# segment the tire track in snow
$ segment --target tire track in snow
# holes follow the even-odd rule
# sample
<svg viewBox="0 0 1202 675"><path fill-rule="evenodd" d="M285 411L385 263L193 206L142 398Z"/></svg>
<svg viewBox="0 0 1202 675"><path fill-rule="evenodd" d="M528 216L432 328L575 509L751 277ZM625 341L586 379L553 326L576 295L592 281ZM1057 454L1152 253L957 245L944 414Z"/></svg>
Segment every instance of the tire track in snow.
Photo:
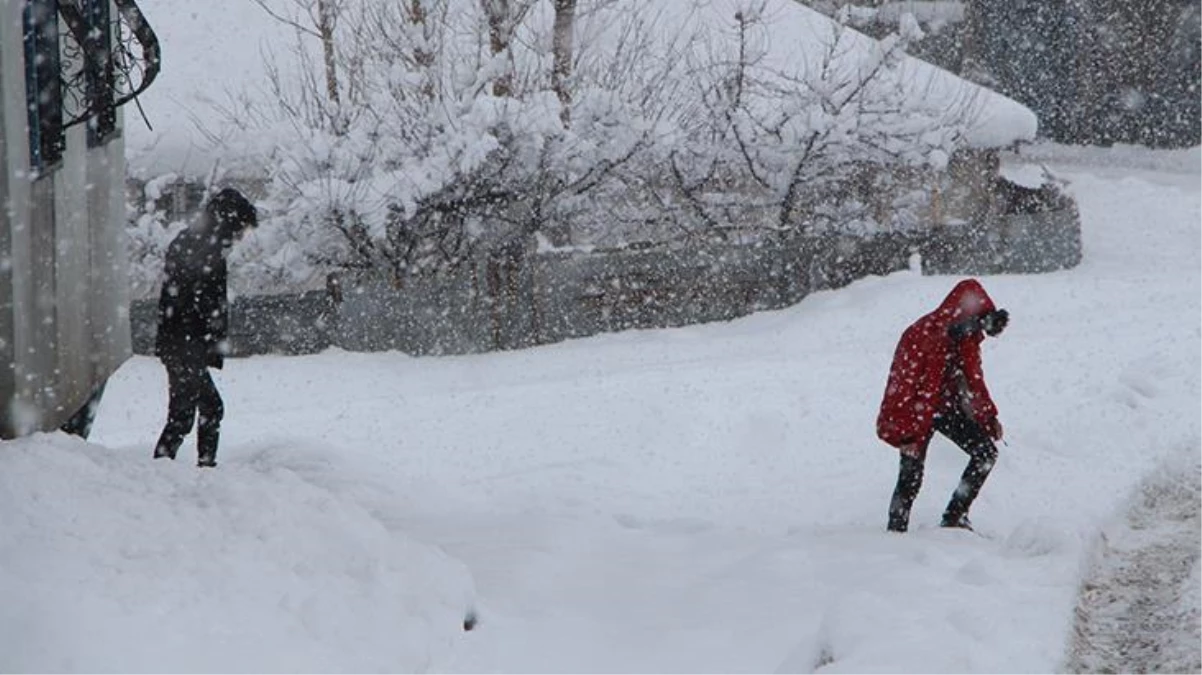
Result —
<svg viewBox="0 0 1202 675"><path fill-rule="evenodd" d="M1065 671L1074 673L1089 672L1099 673L1202 672L1202 629L1200 625L1200 576L1202 489L1197 461L1175 469L1162 469L1144 482L1124 520L1102 533L1097 557L1081 589Z"/></svg>

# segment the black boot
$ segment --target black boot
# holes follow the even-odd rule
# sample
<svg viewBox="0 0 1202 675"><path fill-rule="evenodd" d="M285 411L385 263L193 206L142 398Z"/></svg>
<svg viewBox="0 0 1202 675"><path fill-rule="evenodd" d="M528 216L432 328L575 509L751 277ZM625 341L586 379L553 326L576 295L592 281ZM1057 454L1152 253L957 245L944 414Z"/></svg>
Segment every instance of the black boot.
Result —
<svg viewBox="0 0 1202 675"><path fill-rule="evenodd" d="M198 456L197 467L216 467L216 458L219 436L219 429L214 425L206 424L203 419L198 431Z"/></svg>
<svg viewBox="0 0 1202 675"><path fill-rule="evenodd" d="M959 514L949 513L944 512L941 522L941 527L950 528L958 528L973 531L973 527L967 515L963 513Z"/></svg>
<svg viewBox="0 0 1202 675"><path fill-rule="evenodd" d="M197 435L198 441L198 467L215 467L220 431L220 426L223 416L223 403L206 372L204 381L205 385L199 400L199 407Z"/></svg>
<svg viewBox="0 0 1202 675"><path fill-rule="evenodd" d="M968 518L968 513L996 461L996 451L991 444L983 444L972 455L969 463L962 475L961 479L946 508L941 521L941 526L973 530L972 525Z"/></svg>
<svg viewBox="0 0 1202 675"><path fill-rule="evenodd" d="M165 458L175 460L179 448L182 444L191 427L191 419L181 412L177 411L170 417L157 442L153 454L153 459Z"/></svg>

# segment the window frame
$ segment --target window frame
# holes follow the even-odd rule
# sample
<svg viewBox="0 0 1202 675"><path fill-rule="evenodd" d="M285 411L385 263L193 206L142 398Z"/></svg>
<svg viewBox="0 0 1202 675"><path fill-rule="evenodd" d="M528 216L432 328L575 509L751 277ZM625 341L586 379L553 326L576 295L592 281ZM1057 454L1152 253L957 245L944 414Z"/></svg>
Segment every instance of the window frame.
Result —
<svg viewBox="0 0 1202 675"><path fill-rule="evenodd" d="M59 44L59 0L25 0L22 15L22 31L25 62L25 86L30 170L37 178L51 173L61 166L66 147L65 127L63 123L63 96L61 74L61 54Z"/></svg>
<svg viewBox="0 0 1202 675"><path fill-rule="evenodd" d="M112 44L113 25L111 19L112 14L110 0L81 0L83 19L88 33L84 43L87 98L90 107L87 122L89 148L102 146L117 137L120 131L117 126L116 85Z"/></svg>

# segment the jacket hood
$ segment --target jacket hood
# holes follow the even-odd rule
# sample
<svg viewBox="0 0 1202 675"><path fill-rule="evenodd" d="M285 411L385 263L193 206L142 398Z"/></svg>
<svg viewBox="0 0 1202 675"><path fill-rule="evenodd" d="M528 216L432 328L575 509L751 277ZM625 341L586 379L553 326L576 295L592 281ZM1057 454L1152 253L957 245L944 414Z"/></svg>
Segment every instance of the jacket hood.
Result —
<svg viewBox="0 0 1202 675"><path fill-rule="evenodd" d="M953 288L942 302L936 313L942 318L951 323L956 323L962 320L972 318L978 318L996 310L994 303L981 284L975 279L967 279L960 282Z"/></svg>
<svg viewBox="0 0 1202 675"><path fill-rule="evenodd" d="M256 227L258 223L256 208L239 191L228 187L215 194L206 205L201 226L223 246L229 246L244 230Z"/></svg>

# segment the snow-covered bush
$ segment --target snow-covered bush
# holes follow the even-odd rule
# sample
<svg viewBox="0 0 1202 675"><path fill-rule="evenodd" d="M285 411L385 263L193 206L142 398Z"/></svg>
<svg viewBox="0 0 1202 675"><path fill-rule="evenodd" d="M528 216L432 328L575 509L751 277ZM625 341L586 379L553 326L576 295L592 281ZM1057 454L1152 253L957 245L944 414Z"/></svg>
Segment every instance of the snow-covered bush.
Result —
<svg viewBox="0 0 1202 675"><path fill-rule="evenodd" d="M515 255L541 234L557 243L619 243L686 237L758 237L825 229L868 230L914 223L929 200L922 185L945 165L971 121L971 102L905 61L902 36L877 43L788 0L553 0L287 0L309 6L312 29L304 29L305 13L297 14L299 68L277 67L270 82L271 101L241 112L256 141L246 146L269 171L268 217L261 240L285 252L265 269L297 277L335 269L368 271L394 278L455 265L485 252Z"/></svg>
<svg viewBox="0 0 1202 675"><path fill-rule="evenodd" d="M164 258L171 240L184 227L184 223L171 220L163 204L166 197L166 188L177 183L181 178L172 172L148 181L141 187L140 194L126 206L131 215L126 227L129 255L131 297L142 298L157 292Z"/></svg>
<svg viewBox="0 0 1202 675"><path fill-rule="evenodd" d="M264 130L286 125L290 135L269 157L275 225L287 231L289 240L302 242L311 262L320 266L382 271L393 277L462 261L478 249L502 250L582 208L582 197L601 191L635 155L651 146L656 121L630 87L579 86L574 90L571 124L567 124L562 101L550 87L550 37L539 33L536 21L516 22L546 8L514 3L497 37L486 6L440 0L415 3L362 2L341 4L335 43L340 78L337 96L304 69L298 82L279 74L272 83L278 107L255 111ZM496 51L496 37L508 45L523 45L523 59L511 58L517 47Z"/></svg>

